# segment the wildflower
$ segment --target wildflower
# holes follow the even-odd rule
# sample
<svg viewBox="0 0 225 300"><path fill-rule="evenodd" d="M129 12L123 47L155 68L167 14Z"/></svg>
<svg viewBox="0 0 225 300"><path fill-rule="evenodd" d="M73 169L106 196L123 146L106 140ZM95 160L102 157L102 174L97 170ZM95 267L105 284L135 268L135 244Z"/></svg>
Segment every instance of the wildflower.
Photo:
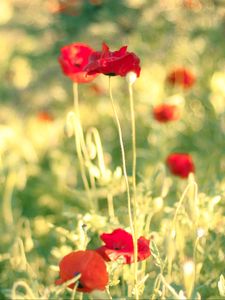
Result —
<svg viewBox="0 0 225 300"><path fill-rule="evenodd" d="M101 6L102 4L102 0L89 0L90 4L92 4L94 6Z"/></svg>
<svg viewBox="0 0 225 300"><path fill-rule="evenodd" d="M101 73L105 75L114 76L118 75L123 77L127 75L128 72L132 72L136 73L137 77L139 77L141 68L140 67L140 60L135 54L131 52L127 52L127 46L123 46L117 51L111 52L107 44L103 43L102 46L102 51L95 52L91 54L89 60L89 64L85 68L88 75L91 75Z"/></svg>
<svg viewBox="0 0 225 300"><path fill-rule="evenodd" d="M90 55L95 51L87 45L86 44L78 43L72 43L74 44L67 45L62 48L61 49L61 53L58 59L59 62L61 66L63 73L67 76L73 81L79 83L86 83L91 81L98 75L87 75L87 72L83 70L86 65L87 65Z"/></svg>
<svg viewBox="0 0 225 300"><path fill-rule="evenodd" d="M53 120L53 119L52 115L45 111L42 111L37 114L37 119L42 122L52 122Z"/></svg>
<svg viewBox="0 0 225 300"><path fill-rule="evenodd" d="M56 282L57 285L61 284L67 281L72 279L76 276L80 274L81 276L78 283L77 290L81 292L86 292L88 293L94 290L104 290L108 282L108 274L106 268L105 262L102 258L96 251L92 250L87 250L83 251L74 251L63 257L59 264L60 272L60 278ZM73 289L76 282L68 286L69 288Z"/></svg>
<svg viewBox="0 0 225 300"><path fill-rule="evenodd" d="M172 85L177 85L182 87L185 89L192 87L196 80L195 76L188 70L184 68L177 68L170 72L167 77L167 82L171 84Z"/></svg>
<svg viewBox="0 0 225 300"><path fill-rule="evenodd" d="M48 0L47 5L49 12L53 14L64 13L72 16L79 15L81 8L81 4L82 4L81 0Z"/></svg>
<svg viewBox="0 0 225 300"><path fill-rule="evenodd" d="M173 174L182 178L187 178L189 174L190 173L195 171L194 162L193 164L192 158L189 154L183 153L173 153L169 155L166 160L167 165Z"/></svg>
<svg viewBox="0 0 225 300"><path fill-rule="evenodd" d="M180 118L180 113L178 108L176 105L168 104L162 104L155 107L154 107L153 111L153 115L154 117L158 122L165 123L170 121L174 121Z"/></svg>
<svg viewBox="0 0 225 300"><path fill-rule="evenodd" d="M201 9L202 7L202 3L198 0L183 0L183 7L189 9L194 9L192 10L197 9Z"/></svg>
<svg viewBox="0 0 225 300"><path fill-rule="evenodd" d="M106 261L113 261L118 259L119 257L124 259L124 264L130 264L134 262L134 248L132 236L131 234L122 229L118 228L111 233L104 233L99 237L106 244L96 250ZM143 260L150 256L150 252L149 241L143 237L138 238L138 261Z"/></svg>
<svg viewBox="0 0 225 300"><path fill-rule="evenodd" d="M105 92L104 88L101 86L95 83L94 82L91 86L90 84L90 89L97 95L103 95Z"/></svg>

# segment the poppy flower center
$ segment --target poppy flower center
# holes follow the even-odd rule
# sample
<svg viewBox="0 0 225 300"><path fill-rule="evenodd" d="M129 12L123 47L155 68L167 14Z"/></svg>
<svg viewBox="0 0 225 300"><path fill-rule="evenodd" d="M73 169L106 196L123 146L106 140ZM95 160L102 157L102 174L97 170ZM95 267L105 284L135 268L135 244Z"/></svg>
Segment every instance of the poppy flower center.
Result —
<svg viewBox="0 0 225 300"><path fill-rule="evenodd" d="M84 286L80 281L79 279L77 282L78 283L77 288L81 289L85 287ZM74 275L75 277L79 275L80 273L79 272L75 272Z"/></svg>
<svg viewBox="0 0 225 300"><path fill-rule="evenodd" d="M112 76L116 76L116 74L114 73L106 73L103 75Z"/></svg>
<svg viewBox="0 0 225 300"><path fill-rule="evenodd" d="M126 246L124 245L117 244L113 246L113 249L116 250L122 250L126 248Z"/></svg>

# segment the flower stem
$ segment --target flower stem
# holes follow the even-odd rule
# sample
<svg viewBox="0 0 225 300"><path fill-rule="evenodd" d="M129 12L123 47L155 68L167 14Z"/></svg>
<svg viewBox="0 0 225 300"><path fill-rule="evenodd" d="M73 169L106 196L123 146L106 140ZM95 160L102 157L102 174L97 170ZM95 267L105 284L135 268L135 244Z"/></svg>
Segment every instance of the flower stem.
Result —
<svg viewBox="0 0 225 300"><path fill-rule="evenodd" d="M165 287L169 290L172 295L173 295L174 299L180 299L179 295L177 293L173 287L167 283L167 282L162 274L160 274L160 277L161 281Z"/></svg>
<svg viewBox="0 0 225 300"><path fill-rule="evenodd" d="M136 132L135 117L134 108L133 93L132 84L129 84L129 89L130 107L131 120L132 132L132 149L133 153L132 166L132 176L133 188L134 198L136 201L136 155Z"/></svg>
<svg viewBox="0 0 225 300"><path fill-rule="evenodd" d="M133 195L133 210L134 230L133 236L134 248L134 268L135 286L136 287L137 287L138 279L138 255L137 234L137 204L136 177L136 131L135 118L134 107L133 94L132 83L129 83L128 88L129 86L129 90L130 110L131 119L132 135L132 175ZM138 292L136 288L135 289L135 292L136 300L140 299L139 298Z"/></svg>
<svg viewBox="0 0 225 300"><path fill-rule="evenodd" d="M128 208L128 212L130 224L130 226L132 234L134 234L133 220L132 217L131 204L130 189L129 184L126 167L126 162L124 145L123 140L121 127L117 112L114 102L111 85L111 78L109 75L109 93L112 106L115 118L115 122L117 126L119 137L120 146L121 150L122 160L123 173L124 175L127 193Z"/></svg>
<svg viewBox="0 0 225 300"><path fill-rule="evenodd" d="M108 204L108 210L109 218L111 222L115 222L115 218L114 207L113 200L113 196L111 192L108 192L107 198Z"/></svg>
<svg viewBox="0 0 225 300"><path fill-rule="evenodd" d="M78 83L74 82L73 84L73 88L74 104L74 110L77 115L78 119L80 120L80 115L79 104L79 100L78 87Z"/></svg>
<svg viewBox="0 0 225 300"><path fill-rule="evenodd" d="M196 265L197 267L197 248L200 240L200 236L199 238L198 236L195 242L194 247L193 257L195 270L194 271L194 286L196 283L197 276L196 274L197 270Z"/></svg>
<svg viewBox="0 0 225 300"><path fill-rule="evenodd" d="M74 103L74 111L77 116L78 120L79 120L80 128L80 142L82 151L84 156L84 160L89 161L89 157L87 149L85 142L84 136L83 129L81 121L80 111L79 104L79 97L78 88L78 84L74 82L73 85Z"/></svg>
<svg viewBox="0 0 225 300"><path fill-rule="evenodd" d="M79 123L80 123L80 137L76 136L74 131L75 142L76 144L77 153L80 165L81 175L86 192L89 193L89 185L86 174L85 169L85 164L84 159L82 153L82 143L83 142L79 141L83 139L82 135L83 136L82 126L80 122L80 116L79 103L78 88L78 84L74 82L73 85L74 104L74 111ZM75 127L74 129L75 131L76 125L73 126Z"/></svg>
<svg viewBox="0 0 225 300"><path fill-rule="evenodd" d="M6 180L5 189L3 196L3 203L2 207L4 222L5 220L5 225L9 227L13 225L14 219L13 221L12 204L12 197L15 186L16 180L16 173L14 172L10 172L12 173L9 173Z"/></svg>
<svg viewBox="0 0 225 300"><path fill-rule="evenodd" d="M87 177L85 168L86 162L89 162L89 157L84 138L83 130L81 122L79 104L78 84L73 82L74 107L75 116L78 122L74 122L76 121L73 122L78 124L74 124L74 135L76 146L78 158L80 166L82 180L84 185L84 187L88 195L88 198L92 198L90 196L90 190L89 183ZM94 190L95 186L95 182L93 177L90 173L90 171L89 170L91 188L92 187ZM97 199L95 199L95 205L92 203L93 208L97 209ZM78 126L79 132L77 135L75 134L76 130L76 125Z"/></svg>

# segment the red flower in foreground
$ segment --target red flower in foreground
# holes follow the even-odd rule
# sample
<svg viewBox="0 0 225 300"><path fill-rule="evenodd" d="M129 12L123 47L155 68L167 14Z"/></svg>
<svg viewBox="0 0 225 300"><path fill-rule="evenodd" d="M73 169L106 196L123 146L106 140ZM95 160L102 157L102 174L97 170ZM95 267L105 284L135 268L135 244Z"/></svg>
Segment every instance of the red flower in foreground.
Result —
<svg viewBox="0 0 225 300"><path fill-rule="evenodd" d="M131 52L127 52L127 46L124 46L117 51L111 52L108 47L104 42L102 45L102 51L96 52L90 55L89 64L85 68L85 69L89 75L100 73L107 75L112 76L118 75L124 77L128 72L132 72L136 73L137 77L139 77L141 68L140 67L140 60L135 54Z"/></svg>
<svg viewBox="0 0 225 300"><path fill-rule="evenodd" d="M172 85L179 85L186 89L192 87L196 80L195 76L188 70L184 68L178 68L172 71L171 71L167 77L167 81Z"/></svg>
<svg viewBox="0 0 225 300"><path fill-rule="evenodd" d="M102 258L96 251L92 250L86 250L84 251L76 251L64 256L59 265L60 271L60 278L56 282L57 285L61 284L73 278L79 274L81 274L77 290L81 292L91 292L94 290L104 290L106 285L108 284L108 274L106 268L105 262ZM73 290L75 283L72 284L67 286Z"/></svg>
<svg viewBox="0 0 225 300"><path fill-rule="evenodd" d="M69 45L68 45L61 48L61 53L58 59L59 62L61 66L63 73L67 76L73 81L79 83L86 83L91 81L98 75L87 75L87 73L88 72L84 71L84 68L87 64L89 60L90 55L95 51L87 45L80 43L74 43Z"/></svg>
<svg viewBox="0 0 225 300"><path fill-rule="evenodd" d="M189 154L183 153L173 153L168 156L166 162L168 167L173 174L182 178L187 178L190 172L191 173L192 171L192 174L195 170L194 164L192 158Z"/></svg>
<svg viewBox="0 0 225 300"><path fill-rule="evenodd" d="M131 264L134 260L134 247L133 242L132 235L124 230L119 228L115 230L110 234L104 233L100 236L101 240L106 244L96 250L106 261L111 261L117 260L121 256L124 260L124 264ZM143 237L138 238L138 261L143 260L150 256L150 252L149 241Z"/></svg>
<svg viewBox="0 0 225 300"><path fill-rule="evenodd" d="M153 111L153 115L156 120L163 123L167 122L172 121L178 120L180 117L180 112L177 106L176 105L168 104L162 104L155 107L154 107Z"/></svg>

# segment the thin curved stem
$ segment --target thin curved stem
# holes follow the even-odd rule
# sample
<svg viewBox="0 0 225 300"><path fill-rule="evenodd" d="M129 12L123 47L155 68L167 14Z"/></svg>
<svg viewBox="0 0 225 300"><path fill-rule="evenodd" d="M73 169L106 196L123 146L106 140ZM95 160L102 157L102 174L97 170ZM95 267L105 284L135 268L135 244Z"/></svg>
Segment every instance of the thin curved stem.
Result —
<svg viewBox="0 0 225 300"><path fill-rule="evenodd" d="M115 220L114 206L113 201L113 196L111 192L108 192L107 198L108 206L108 211L109 217L111 222L114 222Z"/></svg>
<svg viewBox="0 0 225 300"><path fill-rule="evenodd" d="M86 192L89 193L90 189L86 174L85 167L84 159L83 158L82 151L79 139L78 140L78 136L76 136L75 132L74 133L75 143L76 145L77 153L80 166L81 174L81 175ZM74 131L75 131L76 125L74 124ZM75 123L75 119L74 122Z"/></svg>
<svg viewBox="0 0 225 300"><path fill-rule="evenodd" d="M13 300L19 299L18 298L19 292L17 295L17 289L19 288L23 288L25 290L26 294L22 296L28 296L30 300L31 299L37 299L35 294L34 294L32 290L26 282L22 280L18 280L20 281L15 282L12 289L12 293L11 295Z"/></svg>
<svg viewBox="0 0 225 300"><path fill-rule="evenodd" d="M79 138L80 148L79 154L80 168L82 168L81 173L82 171L82 177L85 187L86 191L90 192L90 190L86 174L85 168L86 162L88 166L90 161L85 141L84 136L80 113L79 102L78 84L75 81L73 84L74 108L74 110L76 115L78 119L80 134ZM95 180L89 169L88 168L88 172L90 177L90 184L92 189L95 189ZM96 198L95 201L96 208L97 210L98 203Z"/></svg>
<svg viewBox="0 0 225 300"><path fill-rule="evenodd" d="M106 172L106 168L105 166L103 149L100 136L98 131L96 128L92 127L88 130L86 137L86 143L87 145L91 145L93 139L93 142L96 148L97 154L96 154L98 161L98 166L101 173L101 176L104 176Z"/></svg>
<svg viewBox="0 0 225 300"><path fill-rule="evenodd" d="M78 87L78 83L74 82L73 85L73 90L74 106L74 110L77 115L77 116L80 121L80 117L79 102Z"/></svg>
<svg viewBox="0 0 225 300"><path fill-rule="evenodd" d="M135 281L135 285L137 285L138 279L138 259L137 230L137 200L136 179L136 156L137 158L136 151L136 133L135 116L134 109L133 92L132 85L133 84L129 83L129 90L130 110L131 119L132 135L132 175L133 195L133 210L134 230L133 240L134 242L134 269ZM136 299L139 299L138 293L135 288L136 294Z"/></svg>
<svg viewBox="0 0 225 300"><path fill-rule="evenodd" d="M82 139L83 141L83 132L81 123L80 118L79 100L78 89L78 85L75 81L73 84L73 90L74 106L74 110L77 121L73 118L74 132L74 135L77 153L79 161L81 173L81 175L85 189L89 194L89 185L86 174L85 167L85 160L82 153L84 147L83 146ZM78 135L76 134L75 133L77 130L79 126L79 133Z"/></svg>
<svg viewBox="0 0 225 300"><path fill-rule="evenodd" d="M132 132L132 149L133 153L132 164L132 173L133 189L134 197L136 200L136 155L136 130L135 119L134 106L133 93L132 84L129 84L129 89L130 107L131 120Z"/></svg>
<svg viewBox="0 0 225 300"><path fill-rule="evenodd" d="M84 155L84 160L89 161L89 157L85 142L84 137L83 129L81 121L80 111L79 104L79 99L78 84L74 82L73 85L74 104L74 111L77 116L79 122L80 128L80 142L82 151Z"/></svg>
<svg viewBox="0 0 225 300"><path fill-rule="evenodd" d="M179 296L173 287L167 283L167 282L162 274L160 274L160 277L161 281L165 287L169 290L172 295L173 295L174 299L178 299L180 298Z"/></svg>
<svg viewBox="0 0 225 300"><path fill-rule="evenodd" d="M3 201L2 208L5 225L9 227L13 225L14 219L13 221L12 203L12 199L13 191L15 187L16 179L16 173L14 172L10 172L12 173L9 173L6 180L5 189L3 196Z"/></svg>
<svg viewBox="0 0 225 300"><path fill-rule="evenodd" d="M119 119L115 105L112 93L111 82L111 78L109 75L109 93L112 106L115 118L115 122L117 126L119 137L120 146L121 150L122 160L123 173L124 175L127 192L128 208L128 212L130 224L130 229L131 227L132 234L134 234L134 229L132 215L131 204L130 189L129 184L126 167L126 162L124 145L123 140L121 127Z"/></svg>

